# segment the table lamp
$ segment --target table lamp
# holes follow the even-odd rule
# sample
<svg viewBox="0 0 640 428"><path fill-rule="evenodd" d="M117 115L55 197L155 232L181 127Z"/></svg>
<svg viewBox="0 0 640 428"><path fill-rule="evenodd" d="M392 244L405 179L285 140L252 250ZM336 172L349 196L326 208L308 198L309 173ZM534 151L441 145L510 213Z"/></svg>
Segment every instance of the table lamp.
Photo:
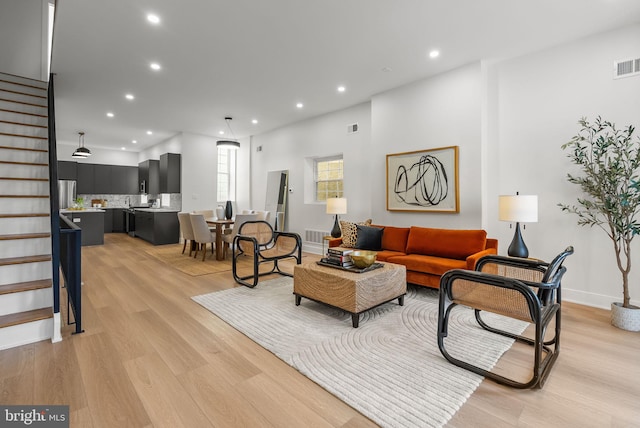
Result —
<svg viewBox="0 0 640 428"><path fill-rule="evenodd" d="M514 257L528 258L529 252L522 238L520 227L520 222L538 222L538 199L537 195L519 195L517 191L516 195L503 195L499 196L499 220L502 221L516 222L516 228L513 239L508 249L508 255Z"/></svg>
<svg viewBox="0 0 640 428"><path fill-rule="evenodd" d="M331 231L331 235L333 238L337 238L341 236L341 231L338 220L338 214L347 214L347 202L346 198L339 198L328 198L326 206L326 214L335 214L335 219L333 228Z"/></svg>

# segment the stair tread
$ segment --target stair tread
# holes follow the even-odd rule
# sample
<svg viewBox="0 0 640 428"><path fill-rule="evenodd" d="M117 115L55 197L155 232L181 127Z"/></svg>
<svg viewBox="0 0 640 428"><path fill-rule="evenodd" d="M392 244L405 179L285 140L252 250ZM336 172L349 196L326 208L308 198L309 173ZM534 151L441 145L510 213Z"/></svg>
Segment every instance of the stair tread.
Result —
<svg viewBox="0 0 640 428"><path fill-rule="evenodd" d="M12 161L8 161L0 160L0 164L5 164L20 165L39 166L47 166L48 168L48 164L44 163L36 163L24 162Z"/></svg>
<svg viewBox="0 0 640 428"><path fill-rule="evenodd" d="M51 307L44 308L38 309L22 312L0 316L0 328L23 324L35 321L51 318L53 317L53 311Z"/></svg>
<svg viewBox="0 0 640 428"><path fill-rule="evenodd" d="M42 152L47 153L48 151L47 149L43 149L29 148L24 147L10 146L0 145L0 149L15 150L29 151L38 152Z"/></svg>
<svg viewBox="0 0 640 428"><path fill-rule="evenodd" d="M0 218L21 218L40 217L48 217L50 213L10 213L8 214L0 214Z"/></svg>
<svg viewBox="0 0 640 428"><path fill-rule="evenodd" d="M50 196L48 195L24 195L26 194L19 195L15 194L17 195L0 195L0 198L47 198Z"/></svg>
<svg viewBox="0 0 640 428"><path fill-rule="evenodd" d="M20 181L18 180L27 181L41 181L46 182L49 180L46 178L42 178L22 177L0 177L0 180L13 180Z"/></svg>
<svg viewBox="0 0 640 428"><path fill-rule="evenodd" d="M32 136L28 135L16 134L10 133L6 133L0 132L0 135L9 136L9 137L26 138L36 139L43 140L47 140L48 138L49 137Z"/></svg>
<svg viewBox="0 0 640 428"><path fill-rule="evenodd" d="M51 255L36 255L32 256L16 257L10 258L6 258L0 259L0 266L5 266L10 265L30 263L47 261L51 261Z"/></svg>
<svg viewBox="0 0 640 428"><path fill-rule="evenodd" d="M35 127L45 129L49 126L45 125L27 124L27 123L11 121L4 120L0 120L0 123L8 124L12 125L16 125L28 127Z"/></svg>
<svg viewBox="0 0 640 428"><path fill-rule="evenodd" d="M12 110L8 109L0 108L0 111L8 113L24 115L33 116L44 118L46 118L49 116L34 113L17 111L18 110Z"/></svg>
<svg viewBox="0 0 640 428"><path fill-rule="evenodd" d="M23 86L32 87L37 89L41 89L46 91L48 89L45 87L37 86L33 85L29 85L26 83L24 83L25 80L42 84L47 86L47 82L39 79L35 79L23 76L5 72L0 72L0 76L8 76L20 79L20 81L15 81L11 80L10 83L14 83Z"/></svg>
<svg viewBox="0 0 640 428"><path fill-rule="evenodd" d="M4 88L0 88L0 91L9 93L38 98L43 99L47 99L47 96L43 95L32 94L19 91L16 91Z"/></svg>
<svg viewBox="0 0 640 428"><path fill-rule="evenodd" d="M50 288L52 285L52 279L42 279L44 280L39 280L8 284L0 285L0 294L7 294L25 291L38 290L36 289Z"/></svg>
<svg viewBox="0 0 640 428"><path fill-rule="evenodd" d="M0 98L0 101L8 102L13 103L19 104L32 106L42 108L47 108L47 106L45 105L31 103L20 101L9 99L4 98Z"/></svg>
<svg viewBox="0 0 640 428"><path fill-rule="evenodd" d="M12 240L27 239L31 239L46 238L51 236L49 232L44 232L42 233L34 233L12 234L3 234L5 235L0 234L0 240Z"/></svg>

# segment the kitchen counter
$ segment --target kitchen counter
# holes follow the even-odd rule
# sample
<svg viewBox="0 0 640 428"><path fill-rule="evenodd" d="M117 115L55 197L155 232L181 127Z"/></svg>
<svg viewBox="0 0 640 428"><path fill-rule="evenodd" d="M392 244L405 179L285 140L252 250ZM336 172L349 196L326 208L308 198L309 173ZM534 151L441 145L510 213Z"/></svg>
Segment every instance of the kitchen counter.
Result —
<svg viewBox="0 0 640 428"><path fill-rule="evenodd" d="M179 241L180 229L177 214L179 210L146 208L136 208L133 215L135 218L135 236L145 240L154 245L160 245L178 243Z"/></svg>
<svg viewBox="0 0 640 428"><path fill-rule="evenodd" d="M91 209L77 210L70 210L66 209L60 210L60 213L68 218L81 229L81 246L96 245L104 245L104 224L105 210L101 209L89 208Z"/></svg>
<svg viewBox="0 0 640 428"><path fill-rule="evenodd" d="M100 212L104 213L105 211L104 209L98 208L87 208L85 209L78 210L70 209L62 209L61 208L60 213L64 214L71 213L91 213Z"/></svg>
<svg viewBox="0 0 640 428"><path fill-rule="evenodd" d="M173 209L157 208L134 208L135 211L156 213L164 212L168 212L177 213L181 211Z"/></svg>

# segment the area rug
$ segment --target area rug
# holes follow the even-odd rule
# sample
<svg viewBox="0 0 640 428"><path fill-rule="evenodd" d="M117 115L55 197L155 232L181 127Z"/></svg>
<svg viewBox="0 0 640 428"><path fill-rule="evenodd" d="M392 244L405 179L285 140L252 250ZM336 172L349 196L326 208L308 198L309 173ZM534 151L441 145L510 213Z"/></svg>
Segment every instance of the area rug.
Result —
<svg viewBox="0 0 640 428"><path fill-rule="evenodd" d="M295 306L291 278L285 277L260 283L254 288L240 287L193 297L194 300L318 384L381 426L386 427L440 427L450 419L479 385L483 378L446 361L438 349L436 336L438 301L437 291L419 287L410 287L402 307L395 301L380 306L361 315L359 328L352 328L350 314L303 298L300 306ZM512 340L487 333L476 325L471 309L455 307L450 317L448 350L456 355L465 355L486 368L491 368L511 345ZM488 314L485 318L496 326L518 332L524 330L524 323Z"/></svg>
<svg viewBox="0 0 640 428"><path fill-rule="evenodd" d="M165 245L155 247L146 251L146 253L158 259L167 265L173 267L190 276L197 276L228 271L232 270L231 260L224 260L220 261L216 260L214 255L209 248L205 261L202 261L202 254L200 251L197 258L189 257L187 251L182 255L182 244L178 245Z"/></svg>

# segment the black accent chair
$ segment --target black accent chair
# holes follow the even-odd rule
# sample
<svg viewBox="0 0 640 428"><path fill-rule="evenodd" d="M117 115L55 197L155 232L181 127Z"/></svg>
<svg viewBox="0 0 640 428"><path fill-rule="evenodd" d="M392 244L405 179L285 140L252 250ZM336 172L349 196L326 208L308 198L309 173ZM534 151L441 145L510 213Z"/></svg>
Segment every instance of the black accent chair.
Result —
<svg viewBox="0 0 640 428"><path fill-rule="evenodd" d="M549 263L534 260L493 255L482 257L476 265L476 271L461 270L457 269L446 272L441 278L439 296L438 333L438 346L444 357L453 364L489 378L499 383L518 388L542 388L560 350L561 308L561 280L567 269L562 265L565 259L573 253L573 247L569 246ZM474 310L476 320L481 327L490 332L511 338L532 346L534 358L531 379L523 382L511 379L454 357L448 353L445 347L445 339L448 335L448 322L451 311L457 305L464 305ZM481 317L482 310L528 322L533 326L532 331L533 338L512 333L489 326ZM555 329L553 337L545 341L545 334L550 323L555 317Z"/></svg>
<svg viewBox="0 0 640 428"><path fill-rule="evenodd" d="M276 273L290 277L294 275L281 271L278 261L292 258L296 260L297 264L301 264L302 254L302 241L299 234L275 231L267 221L247 221L242 225L234 239L232 267L233 275L236 282L251 288L256 286L260 276ZM253 274L239 277L237 270L237 262L240 257L253 257ZM259 268L262 263L273 263L271 270L260 272Z"/></svg>

